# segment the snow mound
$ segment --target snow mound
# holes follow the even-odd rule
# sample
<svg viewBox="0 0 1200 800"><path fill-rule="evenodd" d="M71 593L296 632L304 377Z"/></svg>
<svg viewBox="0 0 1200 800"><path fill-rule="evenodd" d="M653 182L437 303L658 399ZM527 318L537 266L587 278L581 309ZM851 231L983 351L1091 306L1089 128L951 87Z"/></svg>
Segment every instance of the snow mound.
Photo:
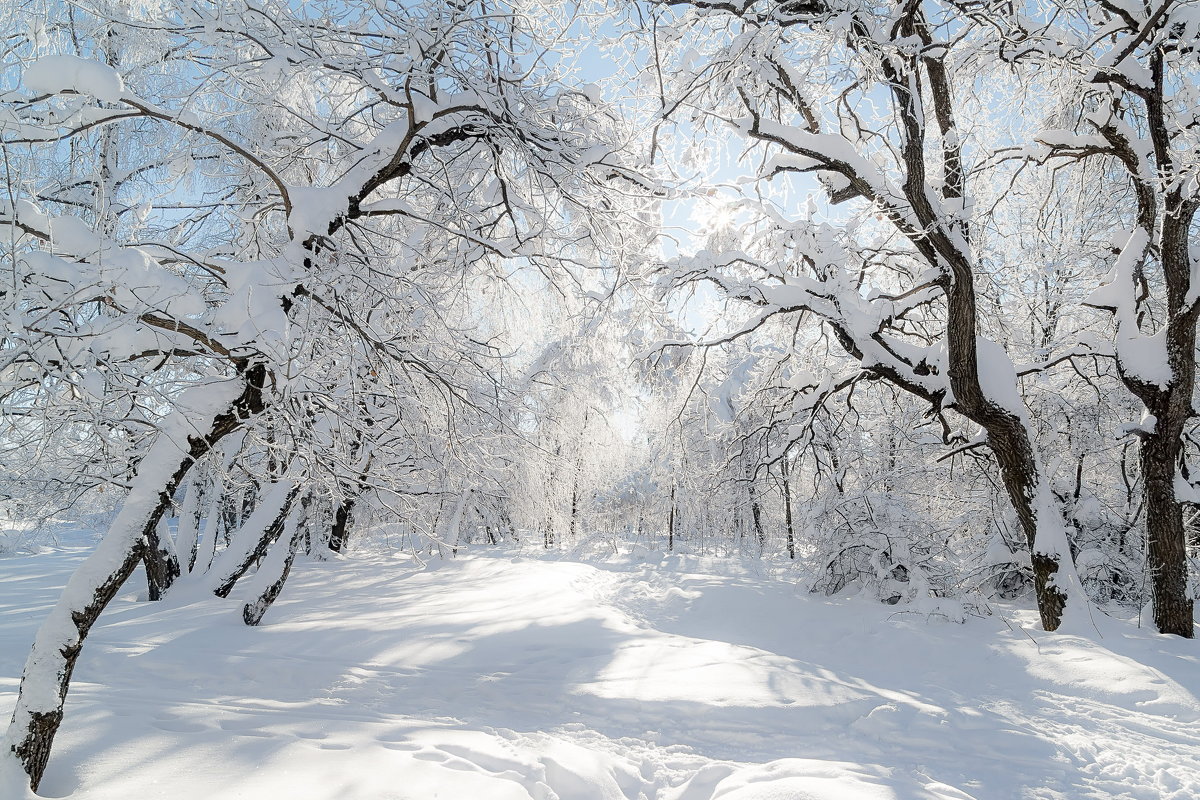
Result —
<svg viewBox="0 0 1200 800"><path fill-rule="evenodd" d="M71 91L92 96L104 102L118 102L125 89L121 76L111 66L70 55L53 55L42 57L25 68L22 79L26 88L39 93L50 94Z"/></svg>

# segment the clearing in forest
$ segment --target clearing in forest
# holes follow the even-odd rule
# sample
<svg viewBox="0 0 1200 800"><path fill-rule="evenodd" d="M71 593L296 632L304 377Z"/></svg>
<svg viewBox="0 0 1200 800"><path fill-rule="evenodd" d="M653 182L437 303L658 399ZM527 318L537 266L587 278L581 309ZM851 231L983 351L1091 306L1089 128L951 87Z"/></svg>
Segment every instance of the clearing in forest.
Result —
<svg viewBox="0 0 1200 800"><path fill-rule="evenodd" d="M238 600L138 602L133 592L119 597L89 639L68 699L66 721L41 789L42 795L91 799L287 797L296 800L462 800L767 800L1086 798L1190 799L1200 794L1200 665L1190 643L1101 617L1088 635L1037 632L1034 611L1008 608L958 624L852 599L828 599L803 593L771 562L648 555L579 562L506 554L419 563L409 557L367 556L330 563L304 562L259 629L243 626ZM36 625L83 551L70 548L0 560L0 713L11 708L26 648Z"/></svg>

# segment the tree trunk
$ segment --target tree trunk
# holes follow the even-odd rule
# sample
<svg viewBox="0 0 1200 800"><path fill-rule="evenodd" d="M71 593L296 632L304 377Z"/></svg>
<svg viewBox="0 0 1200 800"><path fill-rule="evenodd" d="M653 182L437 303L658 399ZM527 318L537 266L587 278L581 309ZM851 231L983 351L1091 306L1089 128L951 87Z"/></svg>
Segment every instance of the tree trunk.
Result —
<svg viewBox="0 0 1200 800"><path fill-rule="evenodd" d="M332 552L343 553L346 547L353 510L360 495L368 490L367 480L374 453L368 450L355 485L351 486L346 482L341 482L344 494L344 498L335 511L328 542L328 547ZM355 433L354 451L360 459L366 446L363 431L359 428ZM365 406L360 404L367 426L373 424Z"/></svg>
<svg viewBox="0 0 1200 800"><path fill-rule="evenodd" d="M328 546L333 552L342 553L347 542L348 536L348 527L356 500L347 496L338 506L334 514L334 519L330 531Z"/></svg>
<svg viewBox="0 0 1200 800"><path fill-rule="evenodd" d="M130 493L102 542L70 578L60 598L37 634L25 667L14 712L0 751L0 787L13 769L23 770L35 792L42 778L60 722L71 676L88 632L141 559L147 537L153 534L187 471L223 437L240 427L248 417L262 411L265 368L257 364L245 370L240 381L230 381L227 388L210 385L193 390L180 399L180 409L190 403L205 409L191 418L179 409L165 420L148 454L140 461ZM208 430L203 436L193 435L196 430Z"/></svg>
<svg viewBox="0 0 1200 800"><path fill-rule="evenodd" d="M578 471L576 470L573 479L572 485L571 504L568 537L569 542L576 542L576 535L578 511Z"/></svg>
<svg viewBox="0 0 1200 800"><path fill-rule="evenodd" d="M673 552L675 521L676 508L675 497L675 485L672 484L670 495L670 503L668 523L668 551Z"/></svg>
<svg viewBox="0 0 1200 800"><path fill-rule="evenodd" d="M202 510L201 503L203 491L203 481L195 475L186 488L184 499L179 512L177 531L177 551L185 555L186 563L180 560L180 568L189 573L194 570L199 551L199 528Z"/></svg>
<svg viewBox="0 0 1200 800"><path fill-rule="evenodd" d="M218 537L222 535L222 527L224 519L221 499L223 492L224 478L217 476L214 482L210 488L211 496L209 500L207 513L204 518L201 543L198 549L197 564L202 565L199 572L207 572L211 567L216 555L216 546Z"/></svg>
<svg viewBox="0 0 1200 800"><path fill-rule="evenodd" d="M1154 618L1158 632L1190 638L1194 637L1194 602L1188 597L1186 548L1183 509L1175 490L1186 425L1193 415L1192 399L1195 387L1197 306L1188 304L1193 288L1190 227L1197 211L1197 202L1183 200L1173 191L1166 200L1166 212L1162 217L1161 258L1167 293L1166 354L1171 380L1164 386L1141 384L1135 387L1124 372L1127 385L1138 394L1156 419L1153 430L1143 437L1140 452L1148 541L1148 565L1151 575ZM1153 61L1158 98L1166 92L1160 57ZM1162 127L1162 100L1150 109L1152 129Z"/></svg>
<svg viewBox="0 0 1200 800"><path fill-rule="evenodd" d="M748 469L747 472L747 490L751 508L751 515L756 539L758 543L760 555L765 552L766 542L766 536L762 521L761 507L757 498L757 493L754 484L754 478L753 471Z"/></svg>
<svg viewBox="0 0 1200 800"><path fill-rule="evenodd" d="M780 462L781 467L782 489L784 502L787 551L791 560L795 560L795 542L790 481L790 468L786 451Z"/></svg>
<svg viewBox="0 0 1200 800"><path fill-rule="evenodd" d="M1187 565L1182 507L1175 497L1176 457L1171 437L1147 437L1141 448L1141 467L1144 484L1143 493L1146 500L1146 520L1148 540L1148 564L1152 580L1152 599L1155 624L1159 632L1190 638L1194 635L1193 604L1187 593Z"/></svg>
<svg viewBox="0 0 1200 800"><path fill-rule="evenodd" d="M142 551L142 561L146 574L149 600L154 601L160 600L181 574L180 563L165 523L165 512L154 527L145 536Z"/></svg>
<svg viewBox="0 0 1200 800"><path fill-rule="evenodd" d="M293 479L285 477L264 493L258 506L247 516L242 526L234 536L229 546L213 566L212 591L218 597L227 597L237 582L255 562L262 559L271 545L280 536L292 505L299 492L298 483Z"/></svg>
<svg viewBox="0 0 1200 800"><path fill-rule="evenodd" d="M1049 517L1058 513L1051 497L1046 497L1050 490L1042 475L1028 432L1018 419L1006 425L995 422L988 429L988 440L999 465L1003 482L1029 549L1033 571L1035 595L1043 628L1054 632L1060 625L1068 598L1066 591L1058 582L1062 561L1072 556L1060 546L1056 547L1053 527L1057 521L1061 527L1062 520ZM1065 544L1065 527L1061 533Z"/></svg>
<svg viewBox="0 0 1200 800"><path fill-rule="evenodd" d="M960 264L948 295L949 316L946 341L949 364L948 374L956 410L985 428L988 443L996 458L1005 488L1030 551L1036 600L1043 629L1053 632L1060 626L1068 598L1067 585L1073 583L1060 573L1064 558L1070 564L1071 555L1066 543L1066 530L1061 510L1053 498L1030 432L1022 415L1023 409L1004 407L985 392L979 378L979 338L976 331L975 296L972 271ZM1000 365L987 365L993 373L992 382L1007 379L999 373ZM1019 393L1015 371L1012 375L1014 396ZM992 355L998 359L1003 351Z"/></svg>
<svg viewBox="0 0 1200 800"><path fill-rule="evenodd" d="M298 524L300 513L293 513L288 516L280 542L270 551L260 567L255 586L257 597L243 607L243 620L249 626L257 626L266 612L277 598L288 578L296 555L304 536L303 531Z"/></svg>
<svg viewBox="0 0 1200 800"><path fill-rule="evenodd" d="M457 555L462 541L461 531L463 518L469 500L472 494L472 490L466 490L460 496L456 503L446 527L445 533L451 547L452 555ZM468 538L468 545L471 539Z"/></svg>

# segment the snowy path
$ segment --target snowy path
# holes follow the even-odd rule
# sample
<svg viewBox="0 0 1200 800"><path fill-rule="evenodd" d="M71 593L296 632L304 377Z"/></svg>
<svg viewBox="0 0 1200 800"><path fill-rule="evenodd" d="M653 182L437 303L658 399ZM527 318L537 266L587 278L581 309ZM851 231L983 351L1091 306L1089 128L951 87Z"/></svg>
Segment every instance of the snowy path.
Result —
<svg viewBox="0 0 1200 800"><path fill-rule="evenodd" d="M762 565L673 558L656 564L575 562L472 556L419 569L406 558L303 565L259 630L242 626L239 604L210 601L183 607L118 600L86 647L42 794L83 798L221 798L529 800L743 800L1021 798L1195 798L1200 793L1200 653L1197 644L1148 635L1122 623L1103 622L1103 639L1013 631L999 618L942 623L855 601L832 602L798 593L788 582L755 573ZM8 709L29 637L78 553L0 559L0 699Z"/></svg>

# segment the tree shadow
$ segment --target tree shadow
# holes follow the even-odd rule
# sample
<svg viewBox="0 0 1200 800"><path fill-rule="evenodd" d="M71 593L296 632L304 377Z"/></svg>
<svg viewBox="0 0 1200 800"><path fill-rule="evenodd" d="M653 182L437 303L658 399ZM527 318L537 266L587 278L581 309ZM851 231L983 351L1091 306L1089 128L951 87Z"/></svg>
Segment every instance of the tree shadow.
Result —
<svg viewBox="0 0 1200 800"><path fill-rule="evenodd" d="M657 797L663 778L639 773L639 761L657 759L675 771L694 773L709 761L764 763L795 758L877 765L888 772L897 797L932 797L922 786L935 781L981 797L1009 796L1015 784L1069 788L1079 783L1079 764L1026 720L979 702L987 687L951 671L969 668L979 651L946 661L955 637L906 625L879 636L861 635L863 622L842 634L799 638L797 627L832 612L817 601L803 619L779 619L779 634L763 634L772 622L717 626L720 640L701 636L718 603L734 616L776 606L782 589L714 578L683 581L692 601L633 622L580 587L598 571L581 567L569 576L501 560L378 576L365 565L306 564L259 629L240 623L240 598L188 605L118 603L94 633L80 661L59 746L44 780L43 793L64 796L89 787L121 784L142 771L169 787L186 785L190 777L161 771L188 751L187 761L217 760L228 775L254 775L261 765L328 764L329 784L312 796L364 796L362 780L339 773L363 771L363 753L397 770L452 770L503 781L513 790L564 778L538 751L566 740L625 764L619 790L629 797ZM1022 672L1019 660L996 652L986 675ZM942 661L921 672L899 672L896 664L922 664L921 648Z"/></svg>

